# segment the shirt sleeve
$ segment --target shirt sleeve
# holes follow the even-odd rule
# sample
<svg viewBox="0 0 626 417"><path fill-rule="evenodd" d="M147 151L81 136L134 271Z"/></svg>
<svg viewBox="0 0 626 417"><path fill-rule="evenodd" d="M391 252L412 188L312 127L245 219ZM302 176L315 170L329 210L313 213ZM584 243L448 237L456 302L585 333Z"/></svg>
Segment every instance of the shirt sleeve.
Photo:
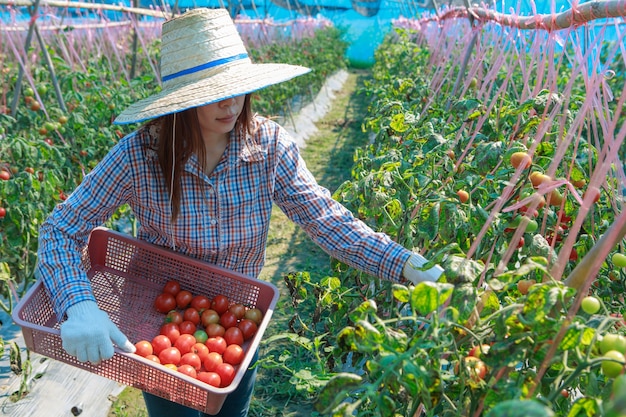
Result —
<svg viewBox="0 0 626 417"><path fill-rule="evenodd" d="M282 131L279 135L277 157L276 181L274 192L274 201L290 219L303 228L306 232L325 252L339 260L366 273L388 280L400 281L402 276L402 268L412 252L392 240L388 235L374 231L333 198L328 190L318 184L306 166L294 141L290 139L286 132Z"/></svg>
<svg viewBox="0 0 626 417"><path fill-rule="evenodd" d="M50 294L54 310L59 320L63 318L68 307L83 300L95 300L85 271L82 267L82 253L87 243L90 232L108 220L117 208L129 200L131 193L128 157L125 144L127 140L117 144L89 174L85 176L82 182L64 202L56 206L39 230L38 257L37 273Z"/></svg>

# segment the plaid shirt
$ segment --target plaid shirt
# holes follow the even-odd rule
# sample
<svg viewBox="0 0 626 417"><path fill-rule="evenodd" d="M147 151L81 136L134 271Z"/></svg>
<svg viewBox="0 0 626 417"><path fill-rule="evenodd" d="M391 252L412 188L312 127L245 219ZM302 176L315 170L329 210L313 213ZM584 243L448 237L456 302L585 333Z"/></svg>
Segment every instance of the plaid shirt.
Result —
<svg viewBox="0 0 626 417"><path fill-rule="evenodd" d="M117 208L126 203L131 207L139 225L137 237L154 244L175 249L180 252L253 277L258 277L265 262L265 249L273 203L277 204L290 219L303 228L310 237L330 255L365 272L385 279L400 280L403 265L412 253L383 234L374 232L331 197L329 191L318 185L302 159L296 144L285 130L276 123L257 117L258 129L255 134L242 137L232 133L228 147L214 171L208 176L201 172L196 156L192 156L187 163L181 180L182 188L180 213L174 225L170 222L171 214L169 198L155 151L158 132L156 125L148 124L121 140L81 183L63 204L58 205L40 229L38 272L51 293L56 314L61 318L69 306L84 300L94 300L86 273L81 267L81 254L91 230L107 221Z"/></svg>

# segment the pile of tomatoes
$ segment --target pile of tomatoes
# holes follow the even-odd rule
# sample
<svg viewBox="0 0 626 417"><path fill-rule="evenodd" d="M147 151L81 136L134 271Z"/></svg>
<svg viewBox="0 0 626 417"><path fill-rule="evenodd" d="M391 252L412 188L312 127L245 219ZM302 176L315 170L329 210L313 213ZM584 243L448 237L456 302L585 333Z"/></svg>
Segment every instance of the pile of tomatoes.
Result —
<svg viewBox="0 0 626 417"><path fill-rule="evenodd" d="M166 316L158 334L151 340L142 340L135 344L137 354L169 368L190 376L215 387L226 387L233 381L238 367L246 356L242 344L255 335L264 315L257 307L248 307L241 304L232 302L225 295L218 295L212 298L204 295L195 295L181 287L177 281L171 280L164 285L162 293L157 296L154 302L155 309Z"/></svg>

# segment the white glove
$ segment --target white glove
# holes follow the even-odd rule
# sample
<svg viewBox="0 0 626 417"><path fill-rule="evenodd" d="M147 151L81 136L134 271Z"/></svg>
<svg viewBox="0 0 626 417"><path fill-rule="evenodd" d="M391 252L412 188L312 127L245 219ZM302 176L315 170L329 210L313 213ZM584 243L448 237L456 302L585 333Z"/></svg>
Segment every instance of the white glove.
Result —
<svg viewBox="0 0 626 417"><path fill-rule="evenodd" d="M406 262L403 271L403 277L414 284L417 284L424 281L429 281L433 282L437 281L444 271L438 264L429 269L424 271L419 269L429 261L417 253L413 253Z"/></svg>
<svg viewBox="0 0 626 417"><path fill-rule="evenodd" d="M125 352L134 353L135 347L110 319L107 313L99 309L95 301L82 301L68 308L67 313L68 319L60 326L62 345L67 353L75 357L81 362L90 362L96 364L113 356L114 352L113 343Z"/></svg>

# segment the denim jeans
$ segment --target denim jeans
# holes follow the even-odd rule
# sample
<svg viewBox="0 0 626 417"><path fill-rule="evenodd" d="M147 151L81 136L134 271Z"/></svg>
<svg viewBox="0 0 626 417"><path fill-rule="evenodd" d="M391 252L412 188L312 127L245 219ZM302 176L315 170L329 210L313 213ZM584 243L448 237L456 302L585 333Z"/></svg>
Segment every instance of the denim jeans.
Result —
<svg viewBox="0 0 626 417"><path fill-rule="evenodd" d="M215 415L210 415L182 405L145 392L143 394L149 417L247 417L249 406L253 391L256 378L257 368L255 367L247 370L235 391L228 395L219 413ZM256 363L258 351L253 358L250 367Z"/></svg>

